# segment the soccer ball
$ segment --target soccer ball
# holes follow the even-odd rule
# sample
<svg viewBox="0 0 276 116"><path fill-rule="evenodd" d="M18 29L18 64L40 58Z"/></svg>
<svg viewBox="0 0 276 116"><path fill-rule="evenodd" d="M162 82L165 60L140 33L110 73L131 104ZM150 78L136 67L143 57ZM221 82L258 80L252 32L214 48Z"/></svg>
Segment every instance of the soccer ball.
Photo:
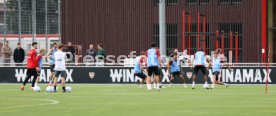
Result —
<svg viewBox="0 0 276 116"><path fill-rule="evenodd" d="M68 92L71 92L72 90L73 89L69 86L68 86L64 89Z"/></svg>
<svg viewBox="0 0 276 116"><path fill-rule="evenodd" d="M46 92L53 92L54 88L53 86L49 86L46 88Z"/></svg>
<svg viewBox="0 0 276 116"><path fill-rule="evenodd" d="M41 90L42 89L38 86L34 87L33 91L36 92L40 92Z"/></svg>

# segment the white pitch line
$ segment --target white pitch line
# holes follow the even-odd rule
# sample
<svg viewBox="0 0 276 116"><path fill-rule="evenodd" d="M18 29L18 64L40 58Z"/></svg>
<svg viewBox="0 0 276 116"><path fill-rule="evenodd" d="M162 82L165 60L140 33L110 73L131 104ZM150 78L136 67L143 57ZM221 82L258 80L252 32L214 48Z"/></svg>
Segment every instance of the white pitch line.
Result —
<svg viewBox="0 0 276 116"><path fill-rule="evenodd" d="M41 106L50 105L59 104L59 101L55 100L45 99L33 99L31 100L45 101L46 101L50 103L46 103L31 105L22 105L14 106L4 107L0 107L0 109L10 109L19 108L30 107ZM7 99L26 99L24 98L4 98Z"/></svg>

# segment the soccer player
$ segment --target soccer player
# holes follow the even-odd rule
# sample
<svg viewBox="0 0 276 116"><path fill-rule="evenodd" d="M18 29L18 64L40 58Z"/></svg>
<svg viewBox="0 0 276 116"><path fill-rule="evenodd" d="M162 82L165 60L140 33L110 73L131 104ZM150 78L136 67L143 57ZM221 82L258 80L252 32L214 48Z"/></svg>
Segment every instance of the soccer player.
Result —
<svg viewBox="0 0 276 116"><path fill-rule="evenodd" d="M168 73L169 71L168 76L171 77L170 84L170 88L172 85L175 77L180 77L183 82L183 86L186 88L187 87L185 83L185 80L183 75L183 71L181 69L181 64L178 58L178 57L177 53L174 53L173 55L173 59L169 61L168 66L167 64L168 71Z"/></svg>
<svg viewBox="0 0 276 116"><path fill-rule="evenodd" d="M36 70L37 64L37 51L36 53L37 46L37 42L33 42L32 45L31 51L30 49L28 53L27 64L27 76L24 81L23 84L20 89L23 91L25 88L26 83L27 83L32 76L33 76L32 85L31 90L33 90L38 74L37 76L37 68Z"/></svg>
<svg viewBox="0 0 276 116"><path fill-rule="evenodd" d="M57 85L57 81L59 76L61 77L61 80L63 92L67 92L65 88L65 84L66 70L65 63L66 55L63 51L62 53L63 47L63 46L64 45L60 44L58 46L58 50L55 54L54 52L55 65L55 69L54 67L55 72L54 83L54 92L56 92Z"/></svg>
<svg viewBox="0 0 276 116"><path fill-rule="evenodd" d="M43 64L43 57L45 54L46 50L45 49L41 49L39 54L37 56L37 63L38 61L37 66L37 74L38 76L36 80L35 86L38 86L38 84L40 80L40 74Z"/></svg>
<svg viewBox="0 0 276 116"><path fill-rule="evenodd" d="M229 85L220 81L219 76L221 67L223 64L221 62L221 58L219 56L220 53L217 49L214 54L214 59L212 61L212 72L214 76L213 75L213 79L212 90L215 86L215 84L220 85L225 85L227 89L229 86Z"/></svg>
<svg viewBox="0 0 276 116"><path fill-rule="evenodd" d="M205 84L203 86L204 88L209 89L208 86L206 69L205 64L205 54L202 49L198 49L198 50L195 55L194 62L193 60L194 68L194 75L192 85L192 89L195 89L195 82L197 78L197 73L198 75L199 70L201 70L204 76L204 78Z"/></svg>
<svg viewBox="0 0 276 116"><path fill-rule="evenodd" d="M160 53L158 49L157 50L157 45L154 43L152 43L151 46L151 48L147 50L146 54L147 58L146 62L148 70L148 76L150 77L154 75L154 79L157 84L157 90L160 91L160 80L159 75L160 75L158 70L158 66L162 67L161 64ZM147 87L148 89L151 88L151 84L149 83L147 83Z"/></svg>
<svg viewBox="0 0 276 116"><path fill-rule="evenodd" d="M51 73L50 77L49 86L52 86L53 84L54 74L55 70L54 72L55 63L54 54L57 50L57 43L54 43L53 46L54 47L50 49L48 55L47 55L49 59L49 62L48 60L50 67Z"/></svg>
<svg viewBox="0 0 276 116"><path fill-rule="evenodd" d="M140 56L137 57L135 62L134 71L134 76L136 76L142 79L141 83L140 84L140 89L142 86L143 82L145 82L147 78L147 75L143 72L145 72L144 69L145 69L143 63L144 63L146 59L145 52L143 51L141 51ZM150 87L149 89L151 89Z"/></svg>

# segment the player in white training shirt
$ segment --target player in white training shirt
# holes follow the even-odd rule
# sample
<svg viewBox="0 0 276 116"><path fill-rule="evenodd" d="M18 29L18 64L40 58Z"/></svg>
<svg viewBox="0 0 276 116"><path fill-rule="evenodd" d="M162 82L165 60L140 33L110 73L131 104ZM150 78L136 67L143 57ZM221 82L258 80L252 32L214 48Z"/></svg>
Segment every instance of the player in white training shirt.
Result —
<svg viewBox="0 0 276 116"><path fill-rule="evenodd" d="M66 55L63 51L62 53L63 46L64 45L60 44L58 46L58 51L54 53L55 65L55 69L54 67L55 72L54 83L54 92L56 92L57 82L59 76L61 77L62 85L63 92L66 92L65 87L65 82L66 72L65 61Z"/></svg>

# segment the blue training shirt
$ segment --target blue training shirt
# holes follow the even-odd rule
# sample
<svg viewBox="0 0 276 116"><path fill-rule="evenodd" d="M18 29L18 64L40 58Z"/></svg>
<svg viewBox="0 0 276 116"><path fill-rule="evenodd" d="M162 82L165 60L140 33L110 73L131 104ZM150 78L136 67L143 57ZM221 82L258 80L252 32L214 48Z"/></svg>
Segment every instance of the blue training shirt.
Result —
<svg viewBox="0 0 276 116"><path fill-rule="evenodd" d="M160 57L160 54L157 49L152 48L148 50L146 56L147 54L147 67L158 67L160 65L159 62L158 58Z"/></svg>
<svg viewBox="0 0 276 116"><path fill-rule="evenodd" d="M221 66L221 62L220 58L214 58L212 63L213 63L212 71L215 72L220 72Z"/></svg>
<svg viewBox="0 0 276 116"><path fill-rule="evenodd" d="M198 51L197 53L196 51L194 62L194 66L205 66L205 53L202 51Z"/></svg>

